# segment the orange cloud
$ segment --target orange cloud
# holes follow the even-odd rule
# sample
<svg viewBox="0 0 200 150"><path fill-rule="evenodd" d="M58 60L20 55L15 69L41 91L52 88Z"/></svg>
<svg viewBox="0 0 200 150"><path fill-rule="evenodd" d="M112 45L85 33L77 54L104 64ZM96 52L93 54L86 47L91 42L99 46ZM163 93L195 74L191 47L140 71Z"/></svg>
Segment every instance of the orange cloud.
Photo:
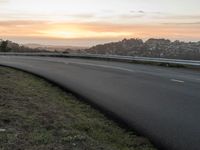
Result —
<svg viewBox="0 0 200 150"><path fill-rule="evenodd" d="M144 38L157 37L190 40L200 40L200 23L186 23L178 24L174 23L168 24L148 24L144 25L134 24L118 24L102 22L84 23L62 22L41 21L21 20L16 21L0 21L0 37L14 39L20 38L39 39L45 39L50 41L50 39L61 40L61 39L66 40L78 40L76 41L85 40L102 41L111 40L115 40L125 38L129 38L133 37Z"/></svg>

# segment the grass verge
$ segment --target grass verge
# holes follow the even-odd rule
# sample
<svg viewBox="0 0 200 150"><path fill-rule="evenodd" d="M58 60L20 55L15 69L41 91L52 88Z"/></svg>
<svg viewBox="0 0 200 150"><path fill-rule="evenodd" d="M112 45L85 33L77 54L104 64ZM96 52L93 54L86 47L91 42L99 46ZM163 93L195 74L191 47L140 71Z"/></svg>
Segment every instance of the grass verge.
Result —
<svg viewBox="0 0 200 150"><path fill-rule="evenodd" d="M0 150L79 150L153 150L155 149L149 141L145 138L137 135L132 131L128 131L119 127L115 122L109 120L102 114L88 105L82 102L77 100L77 98L40 78L17 70L4 67L0 67Z"/></svg>

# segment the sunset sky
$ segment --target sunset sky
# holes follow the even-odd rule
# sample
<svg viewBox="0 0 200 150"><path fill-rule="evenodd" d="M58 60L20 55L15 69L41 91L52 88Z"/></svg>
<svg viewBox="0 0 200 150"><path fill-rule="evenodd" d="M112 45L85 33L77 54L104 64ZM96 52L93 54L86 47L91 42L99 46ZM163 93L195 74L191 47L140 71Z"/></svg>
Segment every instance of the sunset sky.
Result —
<svg viewBox="0 0 200 150"><path fill-rule="evenodd" d="M139 38L146 39L151 37L160 38L168 38L172 40L179 39L177 40L192 41L200 41L200 0L120 0L0 0L0 38L12 40L21 43L33 43L57 45L66 45L89 46L101 43L120 40L124 38Z"/></svg>

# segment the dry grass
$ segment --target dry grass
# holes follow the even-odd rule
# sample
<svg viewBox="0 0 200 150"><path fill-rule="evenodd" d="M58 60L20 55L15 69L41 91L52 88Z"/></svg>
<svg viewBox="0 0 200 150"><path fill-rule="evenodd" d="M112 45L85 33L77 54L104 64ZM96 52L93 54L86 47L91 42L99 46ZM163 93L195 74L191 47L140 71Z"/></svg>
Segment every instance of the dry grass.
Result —
<svg viewBox="0 0 200 150"><path fill-rule="evenodd" d="M8 68L0 67L0 150L79 150L154 150L155 148L150 144L148 140L142 137L138 136L132 131L129 132L121 128L115 123L109 120L99 112L88 105L79 101L73 96L63 91L59 88L37 77L23 72Z"/></svg>

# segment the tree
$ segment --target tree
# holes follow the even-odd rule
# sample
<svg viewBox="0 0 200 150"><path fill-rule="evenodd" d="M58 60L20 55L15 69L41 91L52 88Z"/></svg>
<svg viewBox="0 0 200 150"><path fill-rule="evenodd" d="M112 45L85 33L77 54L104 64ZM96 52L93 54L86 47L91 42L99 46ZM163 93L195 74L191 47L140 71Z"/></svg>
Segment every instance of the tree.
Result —
<svg viewBox="0 0 200 150"><path fill-rule="evenodd" d="M7 52L11 49L8 48L8 41L2 41L1 45L0 46L0 51L3 52Z"/></svg>

